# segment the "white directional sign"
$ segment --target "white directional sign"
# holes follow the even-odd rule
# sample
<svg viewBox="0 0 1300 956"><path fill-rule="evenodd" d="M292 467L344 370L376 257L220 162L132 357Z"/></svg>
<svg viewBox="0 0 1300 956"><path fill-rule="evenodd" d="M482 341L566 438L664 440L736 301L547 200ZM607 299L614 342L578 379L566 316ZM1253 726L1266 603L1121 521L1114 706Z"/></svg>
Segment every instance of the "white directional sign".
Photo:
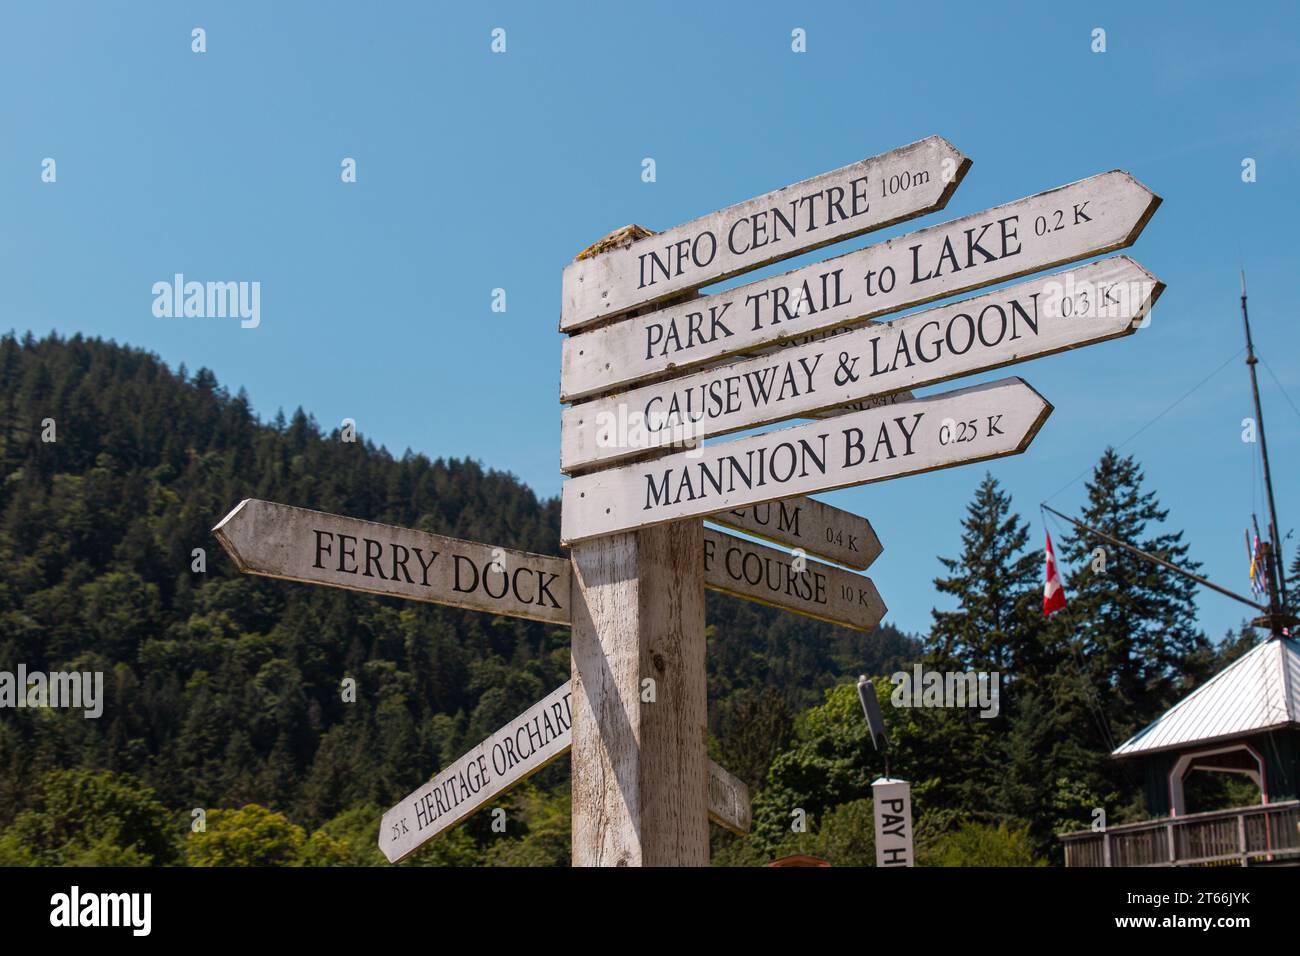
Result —
<svg viewBox="0 0 1300 956"><path fill-rule="evenodd" d="M1021 379L1012 378L885 407L804 424L566 480L563 486L561 539L566 544L641 527L804 494L815 493L1019 453L1026 448L1051 411L1051 405Z"/></svg>
<svg viewBox="0 0 1300 956"><path fill-rule="evenodd" d="M569 623L569 562L565 559L524 552L248 498L233 509L212 531L242 572L425 601L553 623Z"/></svg>
<svg viewBox="0 0 1300 956"><path fill-rule="evenodd" d="M567 682L434 776L385 813L381 821L378 844L387 859L394 863L406 858L430 838L459 823L484 804L518 784L569 751L572 744L571 682ZM708 767L709 817L713 822L739 833L747 833L752 819L747 786L711 760Z"/></svg>
<svg viewBox="0 0 1300 956"><path fill-rule="evenodd" d="M758 197L692 221L627 246L576 260L564 270L561 331L572 331L594 321L697 288L755 268L943 208L971 162L942 137L932 137Z"/></svg>
<svg viewBox="0 0 1300 956"><path fill-rule="evenodd" d="M1125 172L1113 171L779 275L574 335L563 342L561 401L573 401L644 379L681 371L787 338L845 325L1123 247L1135 241L1161 199ZM729 392L701 396L701 401L729 401ZM773 382L774 388L801 386L796 367L792 384Z"/></svg>
<svg viewBox="0 0 1300 956"><path fill-rule="evenodd" d="M872 783L876 862L877 867L895 866L912 867L914 863L910 785L907 781L888 778L880 778Z"/></svg>
<svg viewBox="0 0 1300 956"><path fill-rule="evenodd" d="M704 568L709 588L729 594L856 630L871 631L878 625L887 609L870 578L838 567L823 564L722 532L706 528L704 532Z"/></svg>
<svg viewBox="0 0 1300 956"><path fill-rule="evenodd" d="M400 861L433 836L463 820L483 804L538 771L568 750L572 741L571 684L567 682L433 777L382 816L378 846L390 862Z"/></svg>
<svg viewBox="0 0 1300 956"><path fill-rule="evenodd" d="M1117 256L878 324L869 324L828 338L707 369L566 408L562 413L561 446L562 469L605 464L664 445L667 438L689 431L699 440L788 418L812 416L818 409L874 400L883 393L916 388L1131 334L1164 288L1156 278L1126 256ZM601 426L604 422L636 420L641 427L616 432Z"/></svg>
<svg viewBox="0 0 1300 956"><path fill-rule="evenodd" d="M569 626L571 567L569 559L518 551L254 499L242 501L213 531L243 572L474 609ZM837 623L816 601L767 593L757 601ZM723 563L706 563L705 587L748 598ZM817 565L812 579L840 570ZM846 619L846 626L860 628L862 613ZM802 575L791 586L796 592L809 586Z"/></svg>
<svg viewBox="0 0 1300 956"><path fill-rule="evenodd" d="M880 555L882 547L868 519L803 496L715 513L709 520L724 527L743 532L859 570L864 570Z"/></svg>

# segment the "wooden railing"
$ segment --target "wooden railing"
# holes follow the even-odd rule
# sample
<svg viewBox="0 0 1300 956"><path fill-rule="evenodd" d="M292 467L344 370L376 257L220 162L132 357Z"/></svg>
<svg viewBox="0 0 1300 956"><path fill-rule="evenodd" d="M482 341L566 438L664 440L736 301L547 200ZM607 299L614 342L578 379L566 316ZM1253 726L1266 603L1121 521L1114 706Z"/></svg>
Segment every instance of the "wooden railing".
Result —
<svg viewBox="0 0 1300 956"><path fill-rule="evenodd" d="M1066 867L1131 866L1179 866L1254 865L1285 862L1300 862L1300 801L1292 801L1201 813L1109 827L1104 831L1082 831L1057 835L1064 842Z"/></svg>

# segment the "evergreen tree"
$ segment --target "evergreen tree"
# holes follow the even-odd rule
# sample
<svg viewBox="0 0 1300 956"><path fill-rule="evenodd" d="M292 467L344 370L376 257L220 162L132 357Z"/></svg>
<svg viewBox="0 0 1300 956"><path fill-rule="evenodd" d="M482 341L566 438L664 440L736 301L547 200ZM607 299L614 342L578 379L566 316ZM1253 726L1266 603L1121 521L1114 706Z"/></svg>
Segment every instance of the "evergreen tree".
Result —
<svg viewBox="0 0 1300 956"><path fill-rule="evenodd" d="M1195 584L1179 574L1109 545L1083 531L1073 531L1062 542L1063 563L1073 567L1066 580L1068 607L1053 618L1074 649L1074 671L1082 682L1080 702L1091 709L1099 736L1094 739L1097 750L1109 750L1152 720L1208 675L1213 659L1207 639L1195 624ZM1081 518L1082 523L1190 571L1201 566L1190 559L1181 531L1160 530L1169 513L1160 506L1155 492L1143 490L1144 475L1136 461L1107 448L1087 485L1088 499Z"/></svg>
<svg viewBox="0 0 1300 956"><path fill-rule="evenodd" d="M1011 509L1011 499L991 474L984 475L962 521L962 550L958 559L939 558L949 575L934 580L939 593L953 596L958 602L957 611L935 611L927 650L938 664L972 670L1009 672L1022 681L1031 676L1043 662L1041 596L1041 552L1027 552L1028 526Z"/></svg>
<svg viewBox="0 0 1300 956"><path fill-rule="evenodd" d="M205 807L216 830L273 831L293 846L272 858L322 864L373 859L379 812L568 677L568 630L448 608L240 575L209 532L239 499L252 496L544 553L559 554L559 499L541 500L511 476L470 461L438 459L331 439L303 409L262 424L238 389L233 396L210 369L174 373L149 353L90 339L28 336L0 340L0 669L92 669L106 674L104 719L23 710L0 718L0 860L27 858L14 833L69 830L42 785L49 773L95 771L107 807L126 805L130 794L165 811L167 828ZM867 739L853 683L859 673L875 674L894 740L891 768L912 780L918 807L949 823L966 813L991 826L1029 827L1035 841L1078 808L1110 803L1104 745L1083 702L1109 693L1110 665L1099 663L1086 696L1055 624L1044 632L1038 601L1041 560L996 482L985 479L963 524L962 548L939 583L958 605L936 617L929 650L954 668L1003 671L1002 717L985 721L971 712L889 707L891 672L905 670L923 654L923 644L887 625L865 635L715 593L708 594L709 729L721 763L753 785L755 810L774 850L787 846L792 807L808 811L812 853L869 860L870 843L858 840L870 781L884 769ZM568 762L557 761L517 794L526 830L503 842L482 814L430 843L415 865L563 860ZM67 862L146 862L164 851L89 829L59 857ZM1194 659L1171 636L1169 679ZM43 418L57 421L57 443L39 441ZM355 703L340 699L344 677L358 680ZM205 550L205 568L191 567L195 548Z"/></svg>
<svg viewBox="0 0 1300 956"><path fill-rule="evenodd" d="M167 865L177 857L176 834L166 809L156 800L154 792L129 776L80 769L51 771L43 775L29 809L19 815L8 835L31 856L26 865Z"/></svg>
<svg viewBox="0 0 1300 956"><path fill-rule="evenodd" d="M1028 551L1029 527L1012 509L1011 498L988 473L977 487L962 523L960 556L939 559L949 575L935 579L936 590L957 600L956 610L935 610L926 648L926 667L941 672L976 671L998 682L997 713L983 716L973 707L917 713L910 726L917 763L937 779L933 792L940 806L1001 820L1014 811L1029 814L1040 794L1033 781L1042 781L1047 770L1039 761L1041 752L1020 746L1016 731L1042 729L1041 683L1055 662L1053 650L1047 644L1041 606L1041 552ZM897 721L902 711L886 707L886 721ZM1031 727L1019 719L1020 710L1028 705ZM1008 774L1008 764L1013 762L1022 773Z"/></svg>
<svg viewBox="0 0 1300 956"><path fill-rule="evenodd" d="M1298 550L1290 569L1288 577L1288 600L1292 608L1300 607L1300 550Z"/></svg>

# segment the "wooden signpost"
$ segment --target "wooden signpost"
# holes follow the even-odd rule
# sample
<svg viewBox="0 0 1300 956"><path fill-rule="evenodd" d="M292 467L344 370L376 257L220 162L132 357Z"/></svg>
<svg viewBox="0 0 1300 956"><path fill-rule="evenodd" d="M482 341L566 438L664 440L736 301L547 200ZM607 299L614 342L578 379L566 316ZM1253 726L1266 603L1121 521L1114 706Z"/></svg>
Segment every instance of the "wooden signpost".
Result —
<svg viewBox="0 0 1300 956"><path fill-rule="evenodd" d="M241 503L213 530L241 571L571 626L571 679L421 786L383 816L378 845L395 862L563 754L571 753L573 865L707 865L709 820L742 834L751 824L746 785L707 759L705 587L863 631L877 627L887 608L865 571L882 551L869 522L805 495L1021 453L1051 413L1049 402L1018 377L916 398L910 390L1130 334L1158 298L1163 285L1128 257L1117 256L877 323L883 316L1129 246L1162 200L1126 173L1117 170L714 294L697 294L711 283L944 207L971 162L941 137L931 137L655 234L630 226L593 245L565 269L563 276L561 402L575 403L562 414L562 542L572 549L567 560L250 499ZM877 865L912 865L910 790L903 780L874 781ZM789 419L812 420L706 446L701 440ZM874 740L880 722L873 689L859 685ZM793 554L703 525L706 521L793 549Z"/></svg>
<svg viewBox="0 0 1300 956"><path fill-rule="evenodd" d="M487 803L570 751L572 740L571 683L567 682L434 776L385 813L380 824L379 847L390 863L405 859L432 837L459 823ZM747 785L710 760L708 767L708 818L732 832L748 833L752 817Z"/></svg>
<svg viewBox="0 0 1300 956"><path fill-rule="evenodd" d="M610 250L597 256L580 256L564 270L560 331L571 332L604 318L695 289L764 265L943 208L969 167L970 161L943 138L935 136L758 197L692 221L623 248Z"/></svg>
<svg viewBox="0 0 1300 956"><path fill-rule="evenodd" d="M884 242L840 257L571 336L563 344L560 401L573 401L649 378L672 374L790 337L834 328L1127 246L1135 241L1161 200L1126 173L1113 171Z"/></svg>
<svg viewBox="0 0 1300 956"><path fill-rule="evenodd" d="M679 431L688 424L697 438L706 438L866 400L897 391L924 386L1131 334L1159 296L1163 285L1130 258L1119 256L877 324L870 324L831 338L699 371L570 407L562 412L561 451L564 470L600 463L605 466L658 445L657 432ZM608 418L624 419L638 415L647 425L626 432L621 443L605 442L597 423Z"/></svg>
<svg viewBox="0 0 1300 956"><path fill-rule="evenodd" d="M1051 405L1021 379L1012 378L876 409L786 428L653 460L569 479L563 484L562 541L567 544L664 522L687 519L780 498L873 482L1023 452L1050 413Z"/></svg>

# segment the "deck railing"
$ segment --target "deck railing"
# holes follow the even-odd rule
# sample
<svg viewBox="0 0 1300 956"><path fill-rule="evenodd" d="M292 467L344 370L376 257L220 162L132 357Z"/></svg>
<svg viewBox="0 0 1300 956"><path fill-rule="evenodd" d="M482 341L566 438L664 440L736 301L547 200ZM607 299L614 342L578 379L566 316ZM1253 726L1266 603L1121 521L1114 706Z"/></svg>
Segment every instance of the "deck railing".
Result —
<svg viewBox="0 0 1300 956"><path fill-rule="evenodd" d="M1287 862L1300 863L1300 801L1293 800L1113 826L1103 831L1082 831L1057 835L1064 842L1066 867L1113 866L1181 866L1252 865Z"/></svg>

